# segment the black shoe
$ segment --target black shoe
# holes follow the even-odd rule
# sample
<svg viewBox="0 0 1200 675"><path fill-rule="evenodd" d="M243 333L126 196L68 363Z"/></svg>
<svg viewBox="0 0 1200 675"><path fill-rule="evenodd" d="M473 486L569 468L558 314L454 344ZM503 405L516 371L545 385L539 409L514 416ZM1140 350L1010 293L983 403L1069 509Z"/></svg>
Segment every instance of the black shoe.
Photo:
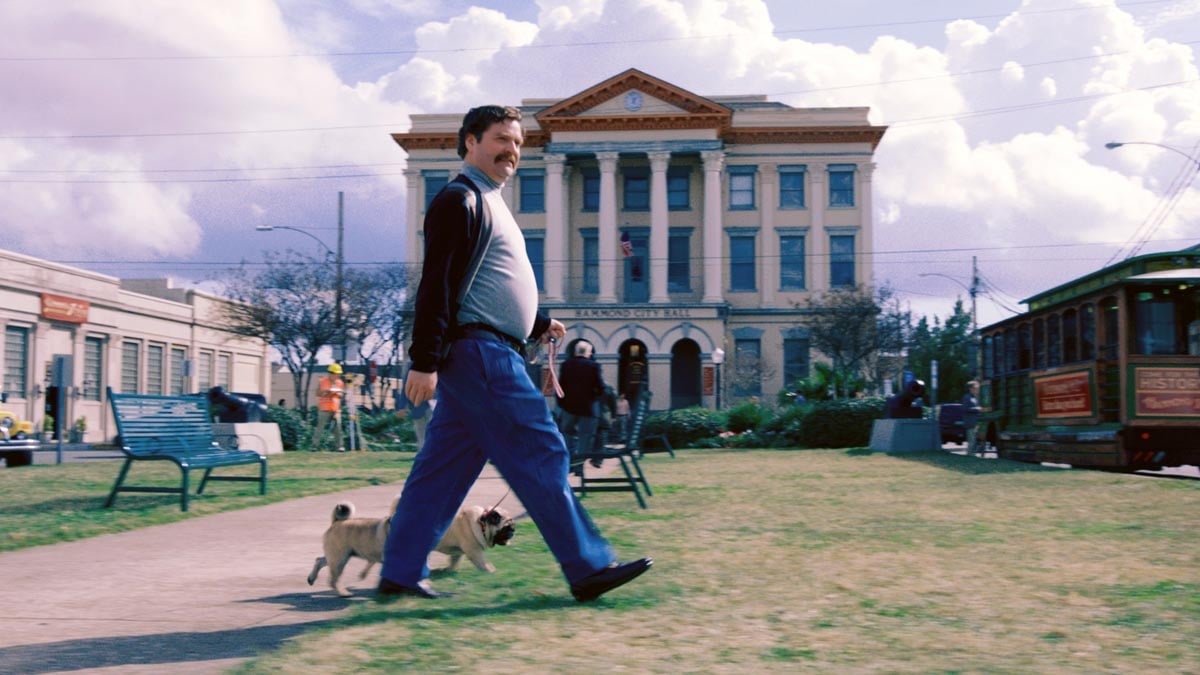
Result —
<svg viewBox="0 0 1200 675"><path fill-rule="evenodd" d="M587 602L638 577L652 566L653 562L652 558L645 558L625 563L615 563L569 586L573 597L579 602Z"/></svg>
<svg viewBox="0 0 1200 675"><path fill-rule="evenodd" d="M603 464L603 459L599 458L593 458L588 461L593 467L598 468L602 468Z"/></svg>
<svg viewBox="0 0 1200 675"><path fill-rule="evenodd" d="M388 599L401 596L410 596L431 599L454 597L454 593L436 591L425 578L421 580L413 587L397 584L381 576L376 595L376 599Z"/></svg>

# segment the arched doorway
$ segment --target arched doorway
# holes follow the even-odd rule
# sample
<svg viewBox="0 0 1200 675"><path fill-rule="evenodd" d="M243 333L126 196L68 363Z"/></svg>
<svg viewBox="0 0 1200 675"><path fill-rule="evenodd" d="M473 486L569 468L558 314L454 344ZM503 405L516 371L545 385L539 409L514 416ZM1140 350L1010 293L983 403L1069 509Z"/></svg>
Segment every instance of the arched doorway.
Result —
<svg viewBox="0 0 1200 675"><path fill-rule="evenodd" d="M686 338L676 342L672 348L672 354L670 374L671 378L671 409L702 405L700 346L695 341Z"/></svg>
<svg viewBox="0 0 1200 675"><path fill-rule="evenodd" d="M630 339L621 344L619 349L618 384L618 392L623 393L631 404L636 401L639 394L648 387L647 351L644 343L635 339Z"/></svg>

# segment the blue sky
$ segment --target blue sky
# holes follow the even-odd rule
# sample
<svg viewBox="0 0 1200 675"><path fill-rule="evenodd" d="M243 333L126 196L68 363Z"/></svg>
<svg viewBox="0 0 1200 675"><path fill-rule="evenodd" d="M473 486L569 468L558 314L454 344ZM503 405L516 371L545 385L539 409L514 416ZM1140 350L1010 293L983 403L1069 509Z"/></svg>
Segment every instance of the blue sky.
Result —
<svg viewBox="0 0 1200 675"><path fill-rule="evenodd" d="M261 223L305 227L334 245L338 191L345 191L346 256L353 265L402 259L405 155L387 135L407 128L412 113L459 112L480 102L568 96L631 66L703 95L763 94L795 106L870 106L872 122L890 126L875 160L876 280L892 284L919 314L946 316L961 284L969 280L972 256L991 286L979 305L982 324L1005 316L1018 300L1128 254L1197 244L1200 193L1183 156L1147 145L1105 151L1108 140L1138 140L1171 145L1195 156L1200 147L1200 89L1194 53L1200 29L1200 0L930 0L909 2L741 0L541 0L532 3L416 0L6 0L0 8L0 209L0 247L119 275L205 279L237 260L257 261L272 247L318 253L317 244L295 233L254 231Z"/></svg>

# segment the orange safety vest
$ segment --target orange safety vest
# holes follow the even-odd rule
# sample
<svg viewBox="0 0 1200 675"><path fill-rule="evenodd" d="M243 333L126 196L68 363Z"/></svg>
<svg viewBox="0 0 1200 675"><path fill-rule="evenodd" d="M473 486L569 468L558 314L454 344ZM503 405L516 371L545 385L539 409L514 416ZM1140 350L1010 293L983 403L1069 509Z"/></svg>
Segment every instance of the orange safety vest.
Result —
<svg viewBox="0 0 1200 675"><path fill-rule="evenodd" d="M332 378L328 375L323 377L319 380L318 395L318 409L322 411L334 412L338 412L340 409L341 398L343 394L343 381L339 378Z"/></svg>

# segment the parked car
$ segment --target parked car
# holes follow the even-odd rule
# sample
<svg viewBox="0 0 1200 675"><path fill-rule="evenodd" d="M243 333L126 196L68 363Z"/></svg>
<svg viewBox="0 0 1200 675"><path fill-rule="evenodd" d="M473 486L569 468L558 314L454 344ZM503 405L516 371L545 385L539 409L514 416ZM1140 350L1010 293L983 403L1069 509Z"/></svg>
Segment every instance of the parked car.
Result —
<svg viewBox="0 0 1200 675"><path fill-rule="evenodd" d="M3 459L7 467L29 466L33 461L32 446L35 446L32 423L20 420L16 413L5 409L0 409L0 459Z"/></svg>
<svg viewBox="0 0 1200 675"><path fill-rule="evenodd" d="M964 443L966 439L966 431L963 425L963 405L955 403L948 403L940 405L937 416L942 443Z"/></svg>
<svg viewBox="0 0 1200 675"><path fill-rule="evenodd" d="M33 428L31 422L21 420L16 413L5 409L0 409L0 440L22 440L33 437Z"/></svg>

